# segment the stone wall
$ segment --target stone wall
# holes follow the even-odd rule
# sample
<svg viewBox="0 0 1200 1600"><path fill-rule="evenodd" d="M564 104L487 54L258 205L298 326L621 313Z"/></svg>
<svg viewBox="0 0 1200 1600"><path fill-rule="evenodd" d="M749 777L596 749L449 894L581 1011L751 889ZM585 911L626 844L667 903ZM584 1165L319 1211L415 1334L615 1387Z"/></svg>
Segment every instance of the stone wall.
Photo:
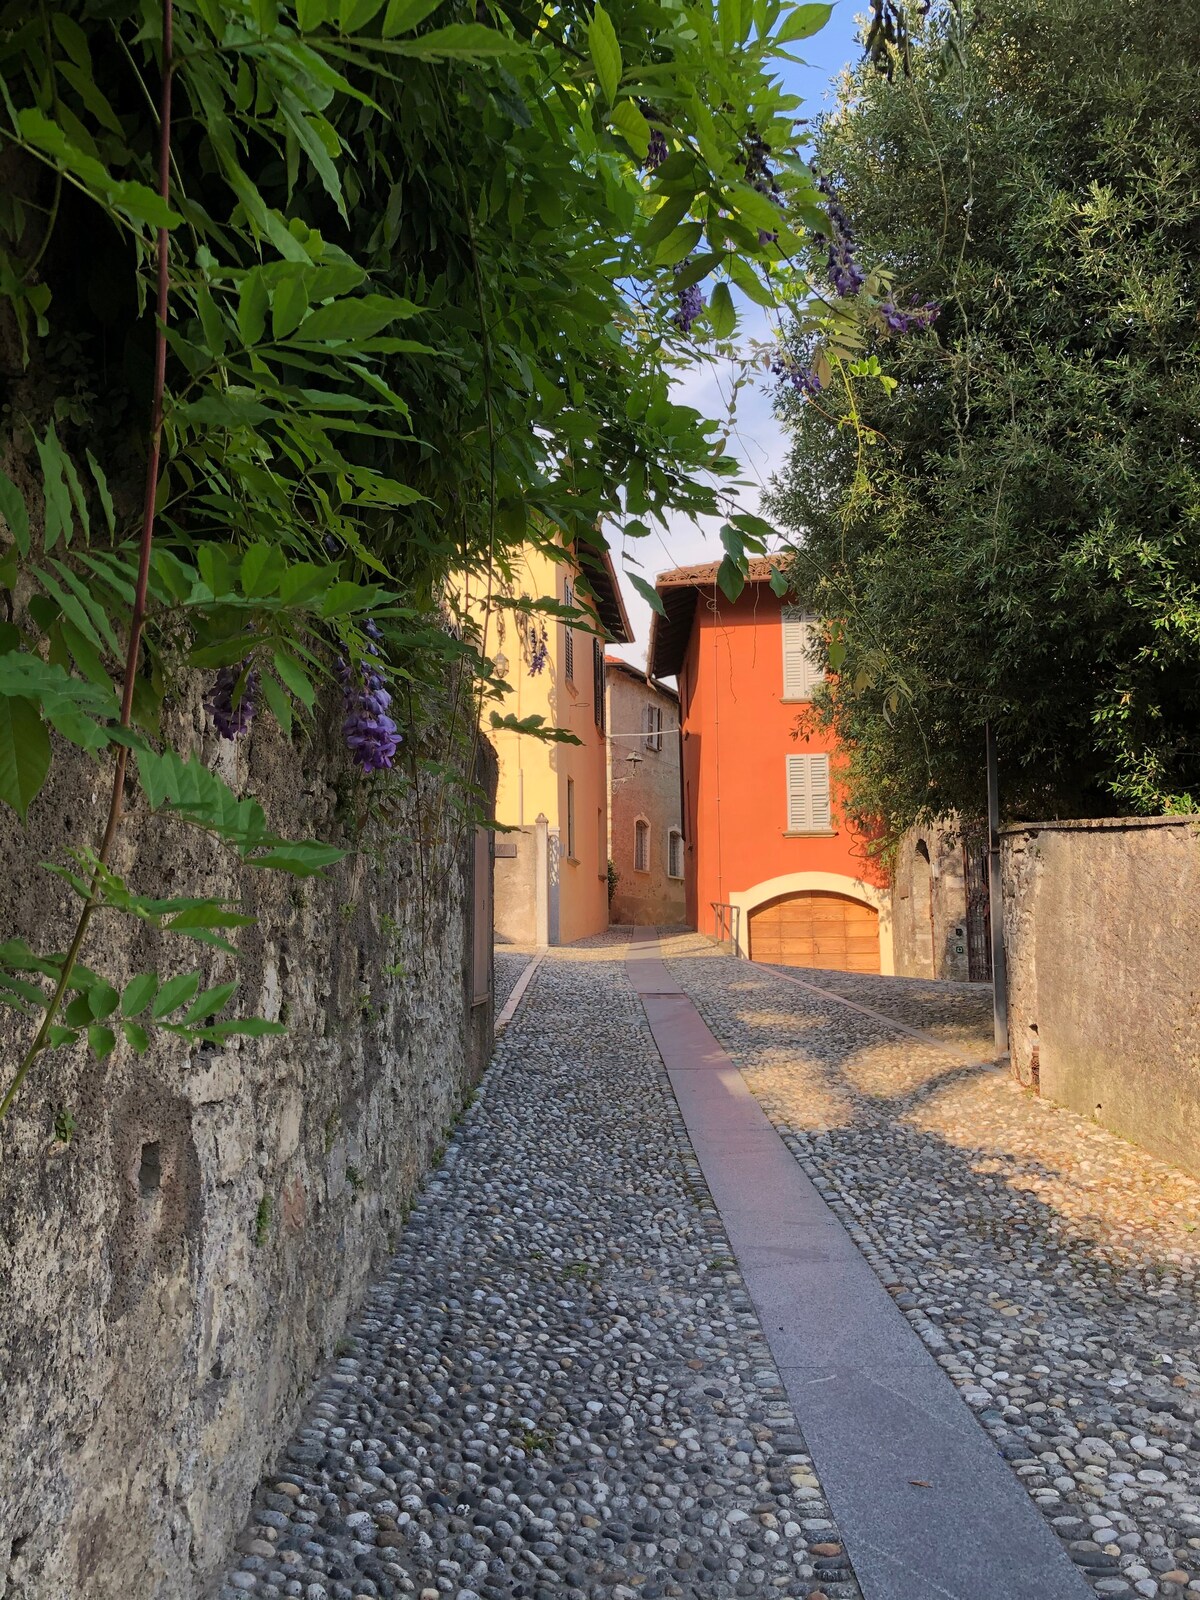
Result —
<svg viewBox="0 0 1200 1600"><path fill-rule="evenodd" d="M1008 976L1009 1040L1013 1069L1026 1084L1177 1165L1200 1176L1200 833L1200 818L1171 817L1023 825L1004 830L1002 847Z"/></svg>
<svg viewBox="0 0 1200 1600"><path fill-rule="evenodd" d="M895 971L899 976L964 981L968 978L966 934L966 900L962 843L955 831L935 825L912 828L900 844L893 870L892 899L892 924Z"/></svg>
<svg viewBox="0 0 1200 1600"><path fill-rule="evenodd" d="M320 882L246 870L205 835L131 811L113 862L139 891L239 895L260 920L244 932L238 1012L286 1020L287 1035L218 1049L165 1040L138 1059L123 1045L101 1066L77 1050L40 1060L0 1133L0 1596L13 1600L194 1600L243 1523L252 1487L293 1425L312 1375L330 1356L372 1270L390 1251L411 1200L490 1051L491 1004L470 1004L473 833L429 792L418 806L408 792L389 836L370 830L350 857ZM278 832L354 845L346 820L363 806L362 786L331 747L290 745L266 719L235 746L216 742L194 703L170 731L176 748L202 747L237 789L257 795ZM31 812L27 835L4 812L0 929L60 949L74 908L65 886L36 867L68 838L94 838L105 801L102 770L66 755ZM102 923L84 958L119 982L147 968L232 977L233 959L118 919ZM8 1011L0 1017L5 1082L21 1037ZM69 1111L78 1127L67 1142L56 1136L56 1115ZM477 773L494 794L494 762Z"/></svg>

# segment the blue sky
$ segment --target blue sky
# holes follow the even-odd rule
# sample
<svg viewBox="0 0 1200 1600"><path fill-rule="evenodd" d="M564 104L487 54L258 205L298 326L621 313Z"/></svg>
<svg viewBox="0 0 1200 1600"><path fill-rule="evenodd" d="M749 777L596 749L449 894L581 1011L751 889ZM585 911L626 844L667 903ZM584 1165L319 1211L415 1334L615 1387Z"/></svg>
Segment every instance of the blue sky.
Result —
<svg viewBox="0 0 1200 1600"><path fill-rule="evenodd" d="M859 24L861 0L839 0L827 25L819 33L792 48L808 62L802 67L785 61L778 66L786 88L803 97L805 104L797 115L814 117L833 103L833 86L844 66L861 55ZM742 497L747 510L759 510L759 497L783 456L782 434L773 412L771 396L764 382L757 381L740 391L735 434L730 437L729 449L739 457L750 486ZM708 526L677 517L662 535L630 542L629 554L638 564L633 569L648 580L664 568L720 559L721 548L715 520ZM704 363L680 380L676 390L680 401L716 418L725 414L732 375ZM632 645L618 647L618 654L643 667L652 611L626 583L623 593L635 636ZM766 315L743 300L737 340L744 347L768 336ZM620 535L613 540L618 573L623 565Z"/></svg>

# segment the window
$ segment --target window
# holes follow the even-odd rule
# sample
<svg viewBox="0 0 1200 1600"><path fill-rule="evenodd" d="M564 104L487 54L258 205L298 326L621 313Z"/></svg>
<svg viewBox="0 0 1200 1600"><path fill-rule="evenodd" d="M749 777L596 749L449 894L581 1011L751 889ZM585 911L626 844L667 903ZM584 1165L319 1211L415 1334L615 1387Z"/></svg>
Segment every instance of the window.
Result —
<svg viewBox="0 0 1200 1600"><path fill-rule="evenodd" d="M645 733L645 748L649 750L662 751L662 710L658 705L650 704L644 708L643 722Z"/></svg>
<svg viewBox="0 0 1200 1600"><path fill-rule="evenodd" d="M647 821L639 819L635 824L635 843L634 862L635 870L642 872L649 872L650 844L650 826Z"/></svg>
<svg viewBox="0 0 1200 1600"><path fill-rule="evenodd" d="M607 841L603 808L597 808L597 862L599 877L607 878Z"/></svg>
<svg viewBox="0 0 1200 1600"><path fill-rule="evenodd" d="M575 809L575 787L573 779L567 778L566 812L566 853L569 860L576 860Z"/></svg>
<svg viewBox="0 0 1200 1600"><path fill-rule="evenodd" d="M683 835L677 830L671 830L668 842L668 876L674 879L682 879L684 875L684 868Z"/></svg>
<svg viewBox="0 0 1200 1600"><path fill-rule="evenodd" d="M783 652L783 698L789 700L809 700L816 685L823 680L824 673L812 656L816 618L796 608L790 607L783 609L782 620Z"/></svg>
<svg viewBox="0 0 1200 1600"><path fill-rule="evenodd" d="M831 831L830 789L828 755L790 755L786 757L787 802L787 832L792 833L818 833Z"/></svg>
<svg viewBox="0 0 1200 1600"><path fill-rule="evenodd" d="M570 621L566 620L564 624L564 674L567 681L574 682L574 645L573 628ZM563 604L569 608L575 605L573 588L570 582L564 582L564 589Z"/></svg>
<svg viewBox="0 0 1200 1600"><path fill-rule="evenodd" d="M600 640L593 636L593 673L594 717L596 728L603 732L606 726L605 705L605 676L603 646Z"/></svg>

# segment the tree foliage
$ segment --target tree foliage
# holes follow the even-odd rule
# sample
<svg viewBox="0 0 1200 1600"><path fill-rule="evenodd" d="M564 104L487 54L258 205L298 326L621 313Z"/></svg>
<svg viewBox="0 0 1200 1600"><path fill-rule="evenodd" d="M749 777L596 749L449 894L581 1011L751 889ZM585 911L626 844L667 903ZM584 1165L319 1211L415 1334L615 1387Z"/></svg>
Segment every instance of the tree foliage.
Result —
<svg viewBox="0 0 1200 1600"><path fill-rule="evenodd" d="M863 393L854 425L840 370L826 370L814 398L784 398L791 450L773 506L794 532L794 584L835 625L825 645L834 676L818 712L846 741L853 808L892 840L920 815L982 812L984 723L996 725L1005 811L1027 817L1200 809L1200 357L1195 294L1200 188L1200 103L1194 69L1200 47L1200 13L1164 0L997 0L933 14L909 43L910 77L858 73L819 134L817 160L869 259L894 278L897 302L940 305L933 330L902 338L879 326L867 338L889 380ZM810 337L796 324L787 359L808 362Z"/></svg>
<svg viewBox="0 0 1200 1600"><path fill-rule="evenodd" d="M210 703L223 733L245 735L254 706L300 740L344 689L352 748L390 758L384 710L405 689L415 727L442 738L445 782L461 777L460 743L494 684L487 638L470 620L506 604L537 609L512 591L512 554L528 540L562 557L616 516L635 539L670 512L730 510L736 469L709 422L671 399L672 374L736 323L731 287L766 305L804 241L784 220L785 196L799 230L821 225L820 197L795 145L794 109L769 63L824 22L830 6L765 0L590 0L550 9L529 0L38 0L11 0L0 13L0 280L10 432L0 482L0 580L13 600L0 637L0 798L24 817L46 780L58 739L116 765L115 797L130 747L144 803L181 823L208 827L254 865L307 873L339 854L316 842L275 840L259 809L233 795L194 752L163 750L163 718L189 672L218 673ZM237 926L237 908L136 895L108 869L104 844L63 839L62 871L85 907L67 952L0 946L0 1001L28 1014L37 1030L17 1078L40 1048L88 1039L99 1055L115 1047L113 987L78 959L91 909L108 905L232 951L220 928ZM160 229L170 238L163 471L149 486L157 512L144 635L136 623L140 505L158 339L154 303ZM189 989L162 986L150 1010L203 1038ZM171 21L169 181L161 194L159 89ZM732 564L762 543L754 524L732 514L726 530ZM131 719L119 715L130 637L137 662ZM147 1036L129 1012L123 1037L136 1050Z"/></svg>

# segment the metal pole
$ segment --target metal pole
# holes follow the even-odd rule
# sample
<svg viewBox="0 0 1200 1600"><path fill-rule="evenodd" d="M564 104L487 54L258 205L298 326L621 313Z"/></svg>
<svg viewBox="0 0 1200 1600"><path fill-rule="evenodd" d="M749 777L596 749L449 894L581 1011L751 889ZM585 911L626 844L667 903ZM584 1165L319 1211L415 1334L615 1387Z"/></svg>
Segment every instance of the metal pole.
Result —
<svg viewBox="0 0 1200 1600"><path fill-rule="evenodd" d="M999 829L1000 824L997 763L994 733L990 721L985 727L988 805L989 851L989 901L994 1007L994 1040L997 1059L1008 1055L1007 989L1003 921L1002 876Z"/></svg>

